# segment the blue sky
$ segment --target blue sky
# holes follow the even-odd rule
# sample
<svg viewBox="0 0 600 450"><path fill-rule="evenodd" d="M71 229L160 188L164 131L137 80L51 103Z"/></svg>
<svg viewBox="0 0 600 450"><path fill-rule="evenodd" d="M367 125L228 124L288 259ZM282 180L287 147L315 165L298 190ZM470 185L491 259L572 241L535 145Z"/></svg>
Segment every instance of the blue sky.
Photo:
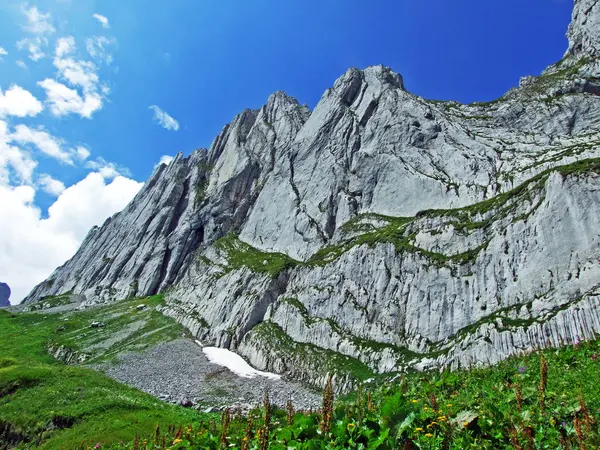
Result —
<svg viewBox="0 0 600 450"><path fill-rule="evenodd" d="M37 0L2 0L0 7L0 127L0 203L15 205L14 221L0 220L0 280L16 286L19 296L74 252L88 228L122 208L148 177L161 157L208 146L222 127L244 108L259 108L273 91L283 90L313 108L327 88L350 67L385 64L403 75L407 89L423 97L466 102L492 100L517 84L520 76L539 74L544 67L560 59L567 47L565 35L572 9L571 0L383 0L368 2L353 0L252 1L228 0ZM154 116L162 110L168 115L162 125ZM44 238L56 241L53 246L39 244ZM32 273L21 280L23 271ZM42 265L38 254L46 255Z"/></svg>

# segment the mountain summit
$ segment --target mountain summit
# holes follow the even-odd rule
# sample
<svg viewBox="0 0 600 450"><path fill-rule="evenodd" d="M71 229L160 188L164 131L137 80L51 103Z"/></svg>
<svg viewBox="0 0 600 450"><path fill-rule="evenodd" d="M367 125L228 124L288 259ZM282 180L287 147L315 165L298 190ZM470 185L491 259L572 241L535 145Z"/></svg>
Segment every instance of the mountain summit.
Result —
<svg viewBox="0 0 600 450"><path fill-rule="evenodd" d="M402 77L384 66L349 70L325 92L313 112L282 92L273 93L261 109L241 112L217 136L209 149L200 149L158 167L134 200L121 212L90 231L76 255L30 293L27 303L63 293L83 294L86 305L164 292L167 305L162 311L188 327L198 339L239 352L261 370L286 372L321 386L331 370L351 380L359 368L379 372L492 363L519 352L589 338L600 331L600 236L596 230L600 215L600 63L600 1L576 0L566 56L537 77L523 77L519 86L493 102L464 105L449 101L428 101L405 90Z"/></svg>

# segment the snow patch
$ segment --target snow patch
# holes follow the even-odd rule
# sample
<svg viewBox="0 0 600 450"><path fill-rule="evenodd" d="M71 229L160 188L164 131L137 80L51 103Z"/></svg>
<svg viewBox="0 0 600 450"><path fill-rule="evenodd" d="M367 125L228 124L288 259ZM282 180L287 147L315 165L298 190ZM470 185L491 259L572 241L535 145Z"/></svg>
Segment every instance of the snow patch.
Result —
<svg viewBox="0 0 600 450"><path fill-rule="evenodd" d="M234 373L241 377L249 378L253 378L256 376L261 376L273 379L280 379L282 376L272 373L259 371L250 366L243 358L235 353L225 349L213 347L203 347L202 350L209 360L210 362L227 368ZM197 340L196 342L201 345Z"/></svg>

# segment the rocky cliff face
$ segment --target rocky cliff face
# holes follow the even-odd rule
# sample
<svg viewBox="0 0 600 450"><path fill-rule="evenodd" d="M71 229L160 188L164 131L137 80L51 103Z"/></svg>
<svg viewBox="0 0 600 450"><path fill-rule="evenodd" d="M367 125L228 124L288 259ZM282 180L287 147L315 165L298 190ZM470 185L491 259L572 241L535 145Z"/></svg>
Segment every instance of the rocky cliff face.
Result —
<svg viewBox="0 0 600 450"><path fill-rule="evenodd" d="M286 373L318 384L329 370L339 373L342 387L354 377L405 369L492 363L517 352L588 338L599 332L600 252L597 229L600 212L600 67L598 62L600 7L598 1L576 0L566 56L538 77L523 77L519 86L494 102L470 104L428 101L406 91L401 76L382 66L348 70L325 94L312 112L282 92L274 93L260 110L243 112L224 128L211 146L159 167L130 205L99 228L92 229L76 255L29 295L27 302L67 292L85 295L88 304L164 292L167 302L163 312L180 320L200 339L239 351L259 368Z"/></svg>
<svg viewBox="0 0 600 450"><path fill-rule="evenodd" d="M10 299L11 291L10 287L5 283L1 282L0 283L0 308L4 307L8 307L12 305L11 304L9 300Z"/></svg>

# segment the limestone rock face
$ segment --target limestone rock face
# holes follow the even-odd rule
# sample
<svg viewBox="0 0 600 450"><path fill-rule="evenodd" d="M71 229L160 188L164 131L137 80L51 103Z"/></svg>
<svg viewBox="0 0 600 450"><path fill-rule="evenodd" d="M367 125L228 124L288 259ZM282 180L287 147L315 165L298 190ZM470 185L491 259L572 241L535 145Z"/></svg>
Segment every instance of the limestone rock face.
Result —
<svg viewBox="0 0 600 450"><path fill-rule="evenodd" d="M0 282L0 308L4 307L8 307L12 305L11 304L9 300L10 299L11 291L10 287L6 283Z"/></svg>
<svg viewBox="0 0 600 450"><path fill-rule="evenodd" d="M576 0L571 23L568 30L569 46L568 53L575 56L596 57L600 56L600 0Z"/></svg>
<svg viewBox="0 0 600 450"><path fill-rule="evenodd" d="M201 149L159 167L130 205L99 228L92 229L77 254L32 291L26 302L68 292L85 296L84 304L165 293L163 312L184 324L199 340L238 351L259 368L284 373L321 385L328 372L337 372L339 390L370 373L494 363L514 353L590 338L600 332L600 245L597 227L600 217L600 71L598 64L600 6L597 0L576 0L566 56L537 77L526 77L496 102L467 104L426 100L405 90L402 77L384 66L348 70L322 97L313 111L280 91L272 95L261 109L244 111L222 130L209 149Z"/></svg>

